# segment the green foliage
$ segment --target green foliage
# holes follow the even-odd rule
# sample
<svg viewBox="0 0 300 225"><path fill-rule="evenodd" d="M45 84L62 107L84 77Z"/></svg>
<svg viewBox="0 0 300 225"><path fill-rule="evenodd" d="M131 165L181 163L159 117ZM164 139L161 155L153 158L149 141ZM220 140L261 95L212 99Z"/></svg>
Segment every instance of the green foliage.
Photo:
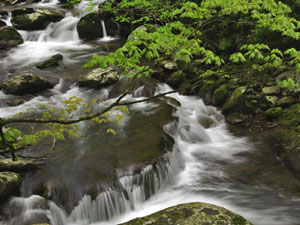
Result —
<svg viewBox="0 0 300 225"><path fill-rule="evenodd" d="M279 85L284 88L293 89L297 88L298 86L300 89L300 83L296 84L294 80L290 78L286 79L288 80L284 80L280 81Z"/></svg>

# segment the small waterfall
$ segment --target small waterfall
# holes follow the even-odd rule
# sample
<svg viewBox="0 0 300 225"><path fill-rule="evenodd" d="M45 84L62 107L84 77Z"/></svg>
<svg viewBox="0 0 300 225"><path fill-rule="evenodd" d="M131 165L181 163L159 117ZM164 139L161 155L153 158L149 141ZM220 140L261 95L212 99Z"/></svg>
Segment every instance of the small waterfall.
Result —
<svg viewBox="0 0 300 225"><path fill-rule="evenodd" d="M105 24L103 20L101 20L101 23L103 31L103 38L107 38L108 37Z"/></svg>

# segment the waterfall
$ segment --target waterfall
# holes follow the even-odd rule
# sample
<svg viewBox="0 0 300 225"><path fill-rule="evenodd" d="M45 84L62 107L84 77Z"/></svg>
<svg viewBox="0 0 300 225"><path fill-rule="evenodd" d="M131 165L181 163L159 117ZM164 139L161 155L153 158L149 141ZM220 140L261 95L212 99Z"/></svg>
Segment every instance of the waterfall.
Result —
<svg viewBox="0 0 300 225"><path fill-rule="evenodd" d="M103 31L103 38L107 38L108 34L107 36L107 33L105 24L103 20L101 20L101 23Z"/></svg>

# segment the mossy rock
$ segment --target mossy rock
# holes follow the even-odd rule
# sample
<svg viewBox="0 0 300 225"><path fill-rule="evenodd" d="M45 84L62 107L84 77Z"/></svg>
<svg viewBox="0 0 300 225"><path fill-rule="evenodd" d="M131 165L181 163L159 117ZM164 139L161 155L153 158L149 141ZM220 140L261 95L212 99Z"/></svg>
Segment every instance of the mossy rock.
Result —
<svg viewBox="0 0 300 225"><path fill-rule="evenodd" d="M236 88L223 106L222 109L223 112L227 112L238 106L242 101L243 97L244 94L247 89L247 86L243 86Z"/></svg>
<svg viewBox="0 0 300 225"><path fill-rule="evenodd" d="M250 225L252 224L242 217L224 208L209 204L205 203L196 202L192 203L183 204L171 207L150 215L141 218L137 218L125 223L118 225L176 225L218 225L223 224L230 225Z"/></svg>
<svg viewBox="0 0 300 225"><path fill-rule="evenodd" d="M39 69L43 69L51 67L55 67L59 66L59 61L62 61L63 60L63 56L61 54L57 54L55 55L54 55L49 59L41 63L36 66Z"/></svg>
<svg viewBox="0 0 300 225"><path fill-rule="evenodd" d="M25 172L30 171L36 169L38 165L32 161L30 160L22 160L12 161L12 159L2 159L4 160L0 160L0 172L4 171L17 172Z"/></svg>
<svg viewBox="0 0 300 225"><path fill-rule="evenodd" d="M31 8L17 8L19 9L12 10L11 15L12 13L12 17L15 17L21 15L34 13L34 10Z"/></svg>
<svg viewBox="0 0 300 225"><path fill-rule="evenodd" d="M277 101L277 105L282 107L286 107L291 105L296 102L295 98L291 96L288 96L281 98Z"/></svg>
<svg viewBox="0 0 300 225"><path fill-rule="evenodd" d="M6 26L6 22L5 22L1 20L0 21L0 27L2 27Z"/></svg>
<svg viewBox="0 0 300 225"><path fill-rule="evenodd" d="M91 40L103 37L103 32L102 27L99 16L97 13L91 13L85 16L80 19L77 25L77 30L80 38L84 40Z"/></svg>
<svg viewBox="0 0 300 225"><path fill-rule="evenodd" d="M185 82L186 78L186 74L183 71L179 70L180 71L173 72L167 79L166 83L172 87L175 88L179 88L180 85Z"/></svg>
<svg viewBox="0 0 300 225"><path fill-rule="evenodd" d="M239 124L244 122L248 117L247 115L236 112L234 112L226 116L226 121L230 123L231 124L235 124L233 125Z"/></svg>
<svg viewBox="0 0 300 225"><path fill-rule="evenodd" d="M292 129L296 129L300 124L300 103L294 105L285 113L280 121L280 123Z"/></svg>
<svg viewBox="0 0 300 225"><path fill-rule="evenodd" d="M10 26L3 26L5 27L0 27L0 49L9 49L14 47L18 45L23 43L23 40L21 34L14 28Z"/></svg>
<svg viewBox="0 0 300 225"><path fill-rule="evenodd" d="M17 191L20 185L20 175L16 173L12 172L0 172L0 199L3 199L9 197L10 194L12 194Z"/></svg>
<svg viewBox="0 0 300 225"><path fill-rule="evenodd" d="M268 120L269 119L272 120L277 118L280 117L283 111L284 110L280 107L274 107L276 108L271 108L265 111L264 114Z"/></svg>
<svg viewBox="0 0 300 225"><path fill-rule="evenodd" d="M216 81L212 80L204 80L198 92L198 96L200 96L206 105L209 105L211 102L213 93L216 87Z"/></svg>
<svg viewBox="0 0 300 225"><path fill-rule="evenodd" d="M278 86L268 86L270 87L265 87L262 89L262 93L268 95L275 95L280 93L280 87Z"/></svg>
<svg viewBox="0 0 300 225"><path fill-rule="evenodd" d="M228 96L228 88L227 84L223 84L214 91L212 99L212 103L215 105L222 105L225 101Z"/></svg>

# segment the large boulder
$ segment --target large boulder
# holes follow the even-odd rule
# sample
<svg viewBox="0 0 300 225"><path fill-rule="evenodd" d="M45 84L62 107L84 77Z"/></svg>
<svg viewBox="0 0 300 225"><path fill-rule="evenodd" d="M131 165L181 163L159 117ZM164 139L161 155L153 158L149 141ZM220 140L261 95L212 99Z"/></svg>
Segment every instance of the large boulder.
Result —
<svg viewBox="0 0 300 225"><path fill-rule="evenodd" d="M0 199L3 199L9 197L7 196L17 191L20 185L20 175L17 174L13 172L0 172Z"/></svg>
<svg viewBox="0 0 300 225"><path fill-rule="evenodd" d="M111 67L107 67L109 68L101 69L103 68L98 68L83 76L85 77L79 81L78 82L79 86L82 87L102 87L107 86L119 80L119 76L117 70Z"/></svg>
<svg viewBox="0 0 300 225"><path fill-rule="evenodd" d="M179 87L186 79L186 75L183 71L179 70L175 72L174 72L171 74L170 75L167 79L166 83L172 87L175 88L179 88Z"/></svg>
<svg viewBox="0 0 300 225"><path fill-rule="evenodd" d="M228 224L237 225L250 225L252 224L242 217L224 208L209 204L197 202L198 203L191 203L183 204L171 207L150 215L141 218L137 218L125 223L118 225L144 225L148 224L155 225L205 225L219 225L223 224L230 225Z"/></svg>
<svg viewBox="0 0 300 225"><path fill-rule="evenodd" d="M44 78L38 75L34 74L26 73L28 74L19 75L12 78L11 79L4 82L0 83L0 89L2 89L5 93L10 94L19 95L30 94L34 94L36 93L44 90L54 88L55 84L50 82Z"/></svg>
<svg viewBox="0 0 300 225"><path fill-rule="evenodd" d="M99 16L97 13L91 13L81 18L77 25L77 30L80 38L84 40L91 40L103 37L103 31Z"/></svg>
<svg viewBox="0 0 300 225"><path fill-rule="evenodd" d="M57 22L64 18L64 14L63 13L51 10L43 9L38 9L33 13L29 14L19 15L13 18L12 19L11 21L14 27L21 30L39 30L44 29L48 26L50 22Z"/></svg>
<svg viewBox="0 0 300 225"><path fill-rule="evenodd" d="M9 49L23 43L23 40L21 34L16 31L16 29L10 26L3 26L5 27L0 27L0 49Z"/></svg>
<svg viewBox="0 0 300 225"><path fill-rule="evenodd" d="M0 172L4 171L17 172L24 172L34 170L36 167L37 169L37 164L30 160L22 160L12 161L12 159L4 159L0 160Z"/></svg>

